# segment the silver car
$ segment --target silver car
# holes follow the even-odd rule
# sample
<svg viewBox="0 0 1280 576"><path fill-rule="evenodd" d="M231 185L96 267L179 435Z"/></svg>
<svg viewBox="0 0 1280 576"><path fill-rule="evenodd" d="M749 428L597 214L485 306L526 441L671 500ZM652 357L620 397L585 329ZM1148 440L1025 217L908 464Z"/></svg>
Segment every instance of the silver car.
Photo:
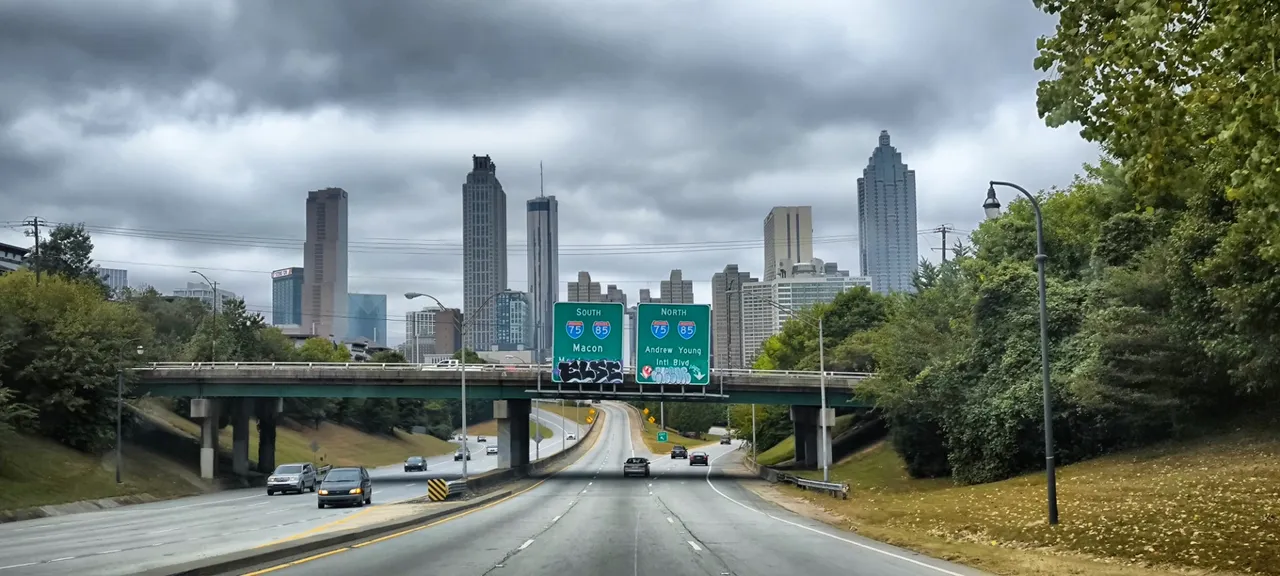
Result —
<svg viewBox="0 0 1280 576"><path fill-rule="evenodd" d="M267 479L267 495L273 495L277 492L295 492L300 493L307 491L315 492L317 485L317 475L314 466L310 463L295 463L280 465Z"/></svg>
<svg viewBox="0 0 1280 576"><path fill-rule="evenodd" d="M646 477L650 477L650 463L647 458L639 457L631 457L624 462L623 471L624 477L635 475Z"/></svg>

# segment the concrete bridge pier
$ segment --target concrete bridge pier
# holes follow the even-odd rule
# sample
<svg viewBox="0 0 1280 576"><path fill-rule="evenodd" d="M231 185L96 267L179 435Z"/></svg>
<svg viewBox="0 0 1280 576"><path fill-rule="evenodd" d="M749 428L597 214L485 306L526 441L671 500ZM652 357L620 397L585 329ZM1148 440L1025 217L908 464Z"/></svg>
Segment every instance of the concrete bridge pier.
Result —
<svg viewBox="0 0 1280 576"><path fill-rule="evenodd" d="M494 416L497 422L498 468L511 468L528 471L530 462L530 445L529 441L531 409L531 400L526 399L494 400Z"/></svg>
<svg viewBox="0 0 1280 576"><path fill-rule="evenodd" d="M249 425L254 406L252 398L232 398L227 400L230 410L233 440L232 445L232 468L235 475L243 477L249 474L249 446L250 432Z"/></svg>
<svg viewBox="0 0 1280 576"><path fill-rule="evenodd" d="M793 406L791 408L791 418L793 422L793 433L795 441L795 467L799 469L813 469L817 467L819 462L819 429L818 424L819 408L814 406Z"/></svg>
<svg viewBox="0 0 1280 576"><path fill-rule="evenodd" d="M276 469L276 434L279 415L283 410L283 398L258 398L256 408L259 434L258 471L264 474L271 474Z"/></svg>
<svg viewBox="0 0 1280 576"><path fill-rule="evenodd" d="M190 402L190 410L192 419L200 419L201 432L200 443L200 476L204 479L212 480L215 474L216 452L218 441L219 399L203 398L193 398Z"/></svg>

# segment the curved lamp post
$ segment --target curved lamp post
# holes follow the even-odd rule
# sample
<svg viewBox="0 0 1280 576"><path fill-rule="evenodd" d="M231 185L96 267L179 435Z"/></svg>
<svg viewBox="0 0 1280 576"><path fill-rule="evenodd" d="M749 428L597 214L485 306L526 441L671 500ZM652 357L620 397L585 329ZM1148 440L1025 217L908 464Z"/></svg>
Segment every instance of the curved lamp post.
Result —
<svg viewBox="0 0 1280 576"><path fill-rule="evenodd" d="M468 479L468 468L467 464L469 453L467 426L466 388L466 375L465 336L469 318L455 322L464 345L459 353L461 373L460 379L461 385L461 393L462 447L464 451L462 461L462 478L465 483ZM420 297L425 297L435 302L441 311L447 309L439 299L429 294L416 292L409 292L404 294L406 299L412 299ZM481 303L479 308L483 309L489 302L499 295L510 290L504 290L492 294Z"/></svg>
<svg viewBox="0 0 1280 576"><path fill-rule="evenodd" d="M983 207L987 218L991 219L1000 216L1001 204L996 196L995 187L1002 186L1015 189L1030 201L1035 216L1037 248L1036 262L1038 275L1039 304L1044 424L1044 436L1046 468L1048 521L1050 525L1058 524L1058 507L1057 503L1050 374L1050 367L1045 268L1047 257L1044 241L1043 219L1040 206L1036 198L1024 188L1013 183L991 180Z"/></svg>
<svg viewBox="0 0 1280 576"><path fill-rule="evenodd" d="M125 349L128 344L138 344L141 339L132 339L127 342L123 343L119 351L120 365L117 371L117 384L115 456L115 479L117 484L122 484L122 413L124 378L124 369ZM144 353L144 349L141 345L137 345L136 354L140 356Z"/></svg>

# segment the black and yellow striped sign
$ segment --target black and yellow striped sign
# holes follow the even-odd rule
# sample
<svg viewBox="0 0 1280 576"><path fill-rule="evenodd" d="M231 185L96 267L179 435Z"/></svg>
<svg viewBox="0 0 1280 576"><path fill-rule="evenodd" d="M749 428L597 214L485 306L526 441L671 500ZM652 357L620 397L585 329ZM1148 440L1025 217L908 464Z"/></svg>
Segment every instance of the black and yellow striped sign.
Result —
<svg viewBox="0 0 1280 576"><path fill-rule="evenodd" d="M431 501L442 501L446 500L449 494L449 489L447 481L443 479L428 479L428 493Z"/></svg>

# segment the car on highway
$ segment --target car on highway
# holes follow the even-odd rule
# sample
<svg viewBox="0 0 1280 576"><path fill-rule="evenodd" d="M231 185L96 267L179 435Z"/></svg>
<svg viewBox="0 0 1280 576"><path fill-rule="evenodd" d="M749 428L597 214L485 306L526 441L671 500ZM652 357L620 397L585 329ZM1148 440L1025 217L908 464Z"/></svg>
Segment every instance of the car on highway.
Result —
<svg viewBox="0 0 1280 576"><path fill-rule="evenodd" d="M624 478L634 475L646 477L650 476L650 463L647 458L639 457L631 457L624 462L623 471Z"/></svg>
<svg viewBox="0 0 1280 576"><path fill-rule="evenodd" d="M699 465L709 466L709 458L707 453L698 451L700 452L692 452L689 457L690 466Z"/></svg>
<svg viewBox="0 0 1280 576"><path fill-rule="evenodd" d="M477 436L476 439L477 442L483 443L487 442L487 439L483 436Z"/></svg>
<svg viewBox="0 0 1280 576"><path fill-rule="evenodd" d="M498 447L495 445L491 445L486 448L486 454L489 455L494 455L498 454Z"/></svg>
<svg viewBox="0 0 1280 576"><path fill-rule="evenodd" d="M317 492L317 500L318 508L322 509L330 505L350 505L363 506L372 503L372 484L371 479L366 469L361 467L332 468L321 483Z"/></svg>
<svg viewBox="0 0 1280 576"><path fill-rule="evenodd" d="M302 493L308 490L315 492L317 484L317 475L314 466L310 463L293 463L278 466L274 472L267 478L267 495L273 495L277 492L293 492Z"/></svg>
<svg viewBox="0 0 1280 576"><path fill-rule="evenodd" d="M576 435L572 433L568 433L565 437L566 440L576 440Z"/></svg>
<svg viewBox="0 0 1280 576"><path fill-rule="evenodd" d="M731 437L727 434L721 438L719 443L722 445L730 445L731 443Z"/></svg>
<svg viewBox="0 0 1280 576"><path fill-rule="evenodd" d="M689 456L687 448L681 445L677 445L672 448L670 456L673 459L688 459Z"/></svg>
<svg viewBox="0 0 1280 576"><path fill-rule="evenodd" d="M461 461L464 457L465 452L465 457L468 461L472 459L469 449L458 448L455 452L454 457L454 461Z"/></svg>
<svg viewBox="0 0 1280 576"><path fill-rule="evenodd" d="M428 467L426 459L420 456L412 456L405 461L404 468L404 472L426 472Z"/></svg>

